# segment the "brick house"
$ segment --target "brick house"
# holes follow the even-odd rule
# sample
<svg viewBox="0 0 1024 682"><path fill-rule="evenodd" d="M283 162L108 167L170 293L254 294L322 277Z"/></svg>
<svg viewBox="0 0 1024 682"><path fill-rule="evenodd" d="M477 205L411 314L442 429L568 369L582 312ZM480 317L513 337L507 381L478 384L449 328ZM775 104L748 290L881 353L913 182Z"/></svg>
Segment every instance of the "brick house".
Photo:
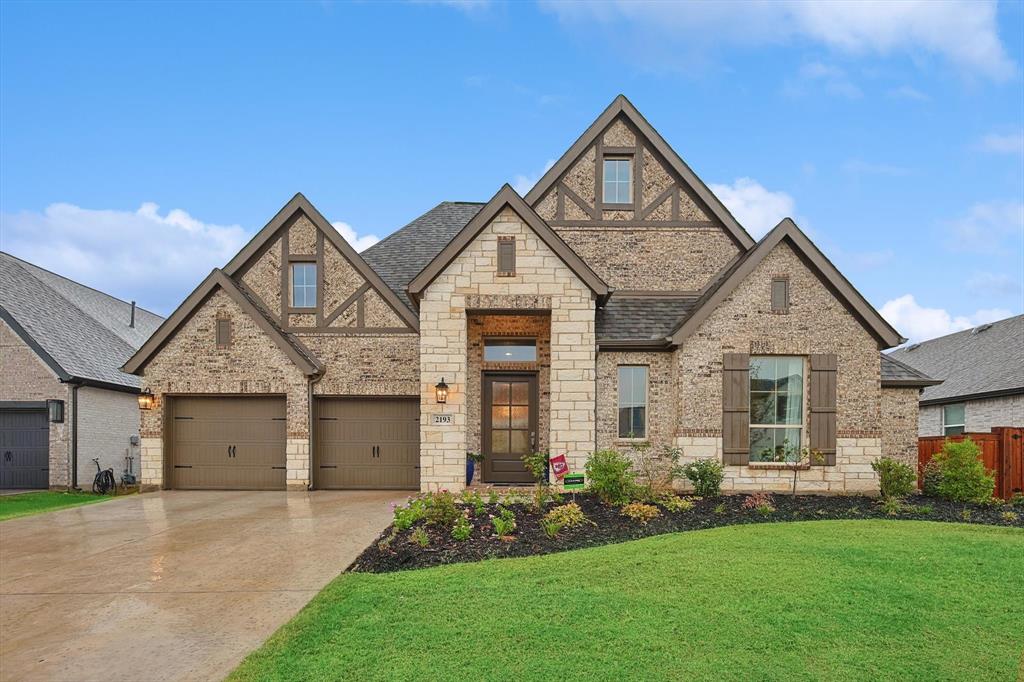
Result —
<svg viewBox="0 0 1024 682"><path fill-rule="evenodd" d="M127 456L133 456L135 472L139 472L139 379L118 369L157 328L164 318L0 251L0 483L0 488L89 488L96 471L92 458L99 458L102 468L113 468L119 479Z"/></svg>
<svg viewBox="0 0 1024 682"><path fill-rule="evenodd" d="M295 196L225 268L214 270L125 366L155 395L154 407L142 416L143 482L150 486L201 488L355 488L462 489L468 452L483 453L482 481L502 485L528 480L519 456L533 450L565 455L571 469L581 471L589 454L599 448L680 447L684 460L711 457L725 461L727 490L773 489L789 485L776 454L788 447L810 446L824 453L824 461L802 473L802 490L848 492L878 489L869 462L883 453L913 457L918 392L928 377L886 361L879 352L904 341L788 218L757 243L626 98L619 95L524 198L506 184L487 203L444 202L358 255L302 195Z"/></svg>

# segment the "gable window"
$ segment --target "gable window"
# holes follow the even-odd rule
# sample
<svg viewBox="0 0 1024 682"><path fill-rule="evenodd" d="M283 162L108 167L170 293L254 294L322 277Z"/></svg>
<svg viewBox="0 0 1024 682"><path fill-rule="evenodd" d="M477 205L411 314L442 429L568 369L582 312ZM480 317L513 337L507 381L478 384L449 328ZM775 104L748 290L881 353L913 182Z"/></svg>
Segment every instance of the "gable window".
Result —
<svg viewBox="0 0 1024 682"><path fill-rule="evenodd" d="M315 308L317 288L316 283L316 263L303 262L291 264L291 305L295 308Z"/></svg>
<svg viewBox="0 0 1024 682"><path fill-rule="evenodd" d="M942 418L943 436L949 436L963 434L965 431L965 403L945 405L942 408Z"/></svg>
<svg viewBox="0 0 1024 682"><path fill-rule="evenodd" d="M618 438L642 439L647 437L647 400L648 366L618 366Z"/></svg>
<svg viewBox="0 0 1024 682"><path fill-rule="evenodd" d="M218 318L216 321L216 349L228 349L231 345L231 320L227 318Z"/></svg>
<svg viewBox="0 0 1024 682"><path fill-rule="evenodd" d="M606 158L603 162L603 202L610 204L632 204L632 176L631 159L625 158Z"/></svg>
<svg viewBox="0 0 1024 682"><path fill-rule="evenodd" d="M537 358L536 339L484 339L484 360L488 362L535 362Z"/></svg>
<svg viewBox="0 0 1024 682"><path fill-rule="evenodd" d="M777 313L788 313L789 309L789 279L785 277L777 277L772 279L771 286L771 311Z"/></svg>
<svg viewBox="0 0 1024 682"><path fill-rule="evenodd" d="M749 358L750 405L750 452L749 461L754 462L777 462L794 461L799 455L803 442L804 360L799 357L764 356Z"/></svg>
<svg viewBox="0 0 1024 682"><path fill-rule="evenodd" d="M499 236L497 244L497 255L498 257L497 276L515 276L515 266L516 246L515 237L511 236Z"/></svg>

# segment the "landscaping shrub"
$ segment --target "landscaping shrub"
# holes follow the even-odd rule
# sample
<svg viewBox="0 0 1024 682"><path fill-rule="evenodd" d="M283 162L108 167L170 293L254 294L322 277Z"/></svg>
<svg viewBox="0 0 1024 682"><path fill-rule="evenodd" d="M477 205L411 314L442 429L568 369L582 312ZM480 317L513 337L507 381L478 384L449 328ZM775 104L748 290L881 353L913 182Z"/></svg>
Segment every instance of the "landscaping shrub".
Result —
<svg viewBox="0 0 1024 682"><path fill-rule="evenodd" d="M921 467L922 491L926 496L935 497L939 497L939 484L942 479L942 475L940 463L933 458Z"/></svg>
<svg viewBox="0 0 1024 682"><path fill-rule="evenodd" d="M881 457L873 461L871 465L873 470L878 474L880 481L880 491L883 498L892 499L903 499L912 493L916 486L916 473L913 468L904 463L888 457Z"/></svg>
<svg viewBox="0 0 1024 682"><path fill-rule="evenodd" d="M1019 516L1016 512L1010 511L1004 511L1001 515L1001 517L1004 521L1012 523L1018 520Z"/></svg>
<svg viewBox="0 0 1024 682"><path fill-rule="evenodd" d="M741 509L748 510L753 510L763 516L767 516L776 511L774 504L774 499L771 493L763 491L759 491L751 494L746 497L741 505Z"/></svg>
<svg viewBox="0 0 1024 682"><path fill-rule="evenodd" d="M430 544L429 537L423 528L416 528L410 535L410 541L413 542L421 547L426 547Z"/></svg>
<svg viewBox="0 0 1024 682"><path fill-rule="evenodd" d="M462 492L461 499L464 505L472 507L476 515L481 515L485 510L484 501L482 497L477 491L472 491L467 489Z"/></svg>
<svg viewBox="0 0 1024 682"><path fill-rule="evenodd" d="M395 506L393 523L396 529L402 531L408 530L416 522L424 518L426 511L426 502L421 498L417 497L410 500L408 506Z"/></svg>
<svg viewBox="0 0 1024 682"><path fill-rule="evenodd" d="M454 540L461 542L467 541L471 534L472 526L466 517L463 515L457 519L452 529L451 535Z"/></svg>
<svg viewBox="0 0 1024 682"><path fill-rule="evenodd" d="M543 518L557 523L564 527L571 528L585 523L587 519L579 505L574 502L571 502L551 509Z"/></svg>
<svg viewBox="0 0 1024 682"><path fill-rule="evenodd" d="M724 503L720 503L715 506L714 510L713 510L715 514L724 515L727 511L727 505Z"/></svg>
<svg viewBox="0 0 1024 682"><path fill-rule="evenodd" d="M896 497L885 497L881 505L882 509L887 515L892 516L898 515L904 511L905 506L901 499Z"/></svg>
<svg viewBox="0 0 1024 682"><path fill-rule="evenodd" d="M510 536L516 527L516 521L514 513L510 510L506 508L502 508L499 512L498 516L492 516L492 524L496 535L500 537Z"/></svg>
<svg viewBox="0 0 1024 682"><path fill-rule="evenodd" d="M647 441L632 446L630 457L633 463L633 468L638 472L640 483L634 495L648 501L654 500L661 495L673 490L676 477L680 474L681 470L678 463L682 453L679 448L662 445L655 452Z"/></svg>
<svg viewBox="0 0 1024 682"><path fill-rule="evenodd" d="M555 539L559 531L563 528L563 524L546 516L541 518L540 523L541 527L545 534L550 539Z"/></svg>
<svg viewBox="0 0 1024 682"><path fill-rule="evenodd" d="M1010 504L1015 507L1020 508L1024 508L1024 494L1016 493L1012 498Z"/></svg>
<svg viewBox="0 0 1024 682"><path fill-rule="evenodd" d="M657 503L670 512L681 512L693 510L695 504L692 499L681 497L677 495L669 493L663 495L657 499Z"/></svg>
<svg viewBox="0 0 1024 682"><path fill-rule="evenodd" d="M647 504L640 502L632 502L622 507L621 514L641 523L645 525L651 520L660 516L660 511L656 506Z"/></svg>
<svg viewBox="0 0 1024 682"><path fill-rule="evenodd" d="M637 488L630 460L615 450L602 450L592 453L585 466L585 472L591 489L605 504L618 505L628 503L636 493Z"/></svg>
<svg viewBox="0 0 1024 682"><path fill-rule="evenodd" d="M425 518L427 525L451 528L462 515L456 504L454 495L446 490L434 493L427 494L423 499L426 505Z"/></svg>
<svg viewBox="0 0 1024 682"><path fill-rule="evenodd" d="M724 467L717 459L708 458L695 461L683 466L683 473L693 484L695 494L703 497L719 495L722 482L724 478Z"/></svg>
<svg viewBox="0 0 1024 682"><path fill-rule="evenodd" d="M937 461L941 476L936 487L939 496L955 501L986 503L992 498L995 482L994 474L987 471L979 457L981 452L977 444L968 438L960 442L947 441L940 452L933 457L932 462Z"/></svg>

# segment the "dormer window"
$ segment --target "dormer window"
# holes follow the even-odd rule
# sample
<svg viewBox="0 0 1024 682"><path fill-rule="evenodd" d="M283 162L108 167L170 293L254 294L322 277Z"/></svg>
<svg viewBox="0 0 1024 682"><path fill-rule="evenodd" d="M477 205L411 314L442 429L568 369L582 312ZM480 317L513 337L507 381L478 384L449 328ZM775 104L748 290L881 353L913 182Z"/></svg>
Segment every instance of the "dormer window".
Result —
<svg viewBox="0 0 1024 682"><path fill-rule="evenodd" d="M317 291L316 278L316 264L312 262L300 262L291 264L291 303L293 308L316 308L316 298Z"/></svg>
<svg viewBox="0 0 1024 682"><path fill-rule="evenodd" d="M632 158L605 158L603 164L603 202L607 204L632 204Z"/></svg>

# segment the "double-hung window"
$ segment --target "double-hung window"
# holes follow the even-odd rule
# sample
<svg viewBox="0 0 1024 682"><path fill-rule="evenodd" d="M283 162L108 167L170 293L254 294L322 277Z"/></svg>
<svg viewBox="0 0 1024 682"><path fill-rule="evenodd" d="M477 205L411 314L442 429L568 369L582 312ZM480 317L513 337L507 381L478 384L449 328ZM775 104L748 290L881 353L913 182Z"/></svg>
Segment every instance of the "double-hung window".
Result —
<svg viewBox="0 0 1024 682"><path fill-rule="evenodd" d="M316 277L316 263L301 262L291 264L292 279L291 284L291 294L292 308L316 308L316 297L317 292Z"/></svg>
<svg viewBox="0 0 1024 682"><path fill-rule="evenodd" d="M618 438L641 439L647 438L647 402L648 366L619 366L618 371L618 412L619 416L618 433Z"/></svg>
<svg viewBox="0 0 1024 682"><path fill-rule="evenodd" d="M965 403L945 405L942 408L942 416L943 436L959 435L965 432Z"/></svg>
<svg viewBox="0 0 1024 682"><path fill-rule="evenodd" d="M804 406L804 384L805 370L803 357L762 356L750 358L749 367L750 395L750 462L781 462L797 460L803 444Z"/></svg>
<svg viewBox="0 0 1024 682"><path fill-rule="evenodd" d="M609 204L632 204L632 178L631 159L625 158L605 158L603 164L603 202Z"/></svg>

